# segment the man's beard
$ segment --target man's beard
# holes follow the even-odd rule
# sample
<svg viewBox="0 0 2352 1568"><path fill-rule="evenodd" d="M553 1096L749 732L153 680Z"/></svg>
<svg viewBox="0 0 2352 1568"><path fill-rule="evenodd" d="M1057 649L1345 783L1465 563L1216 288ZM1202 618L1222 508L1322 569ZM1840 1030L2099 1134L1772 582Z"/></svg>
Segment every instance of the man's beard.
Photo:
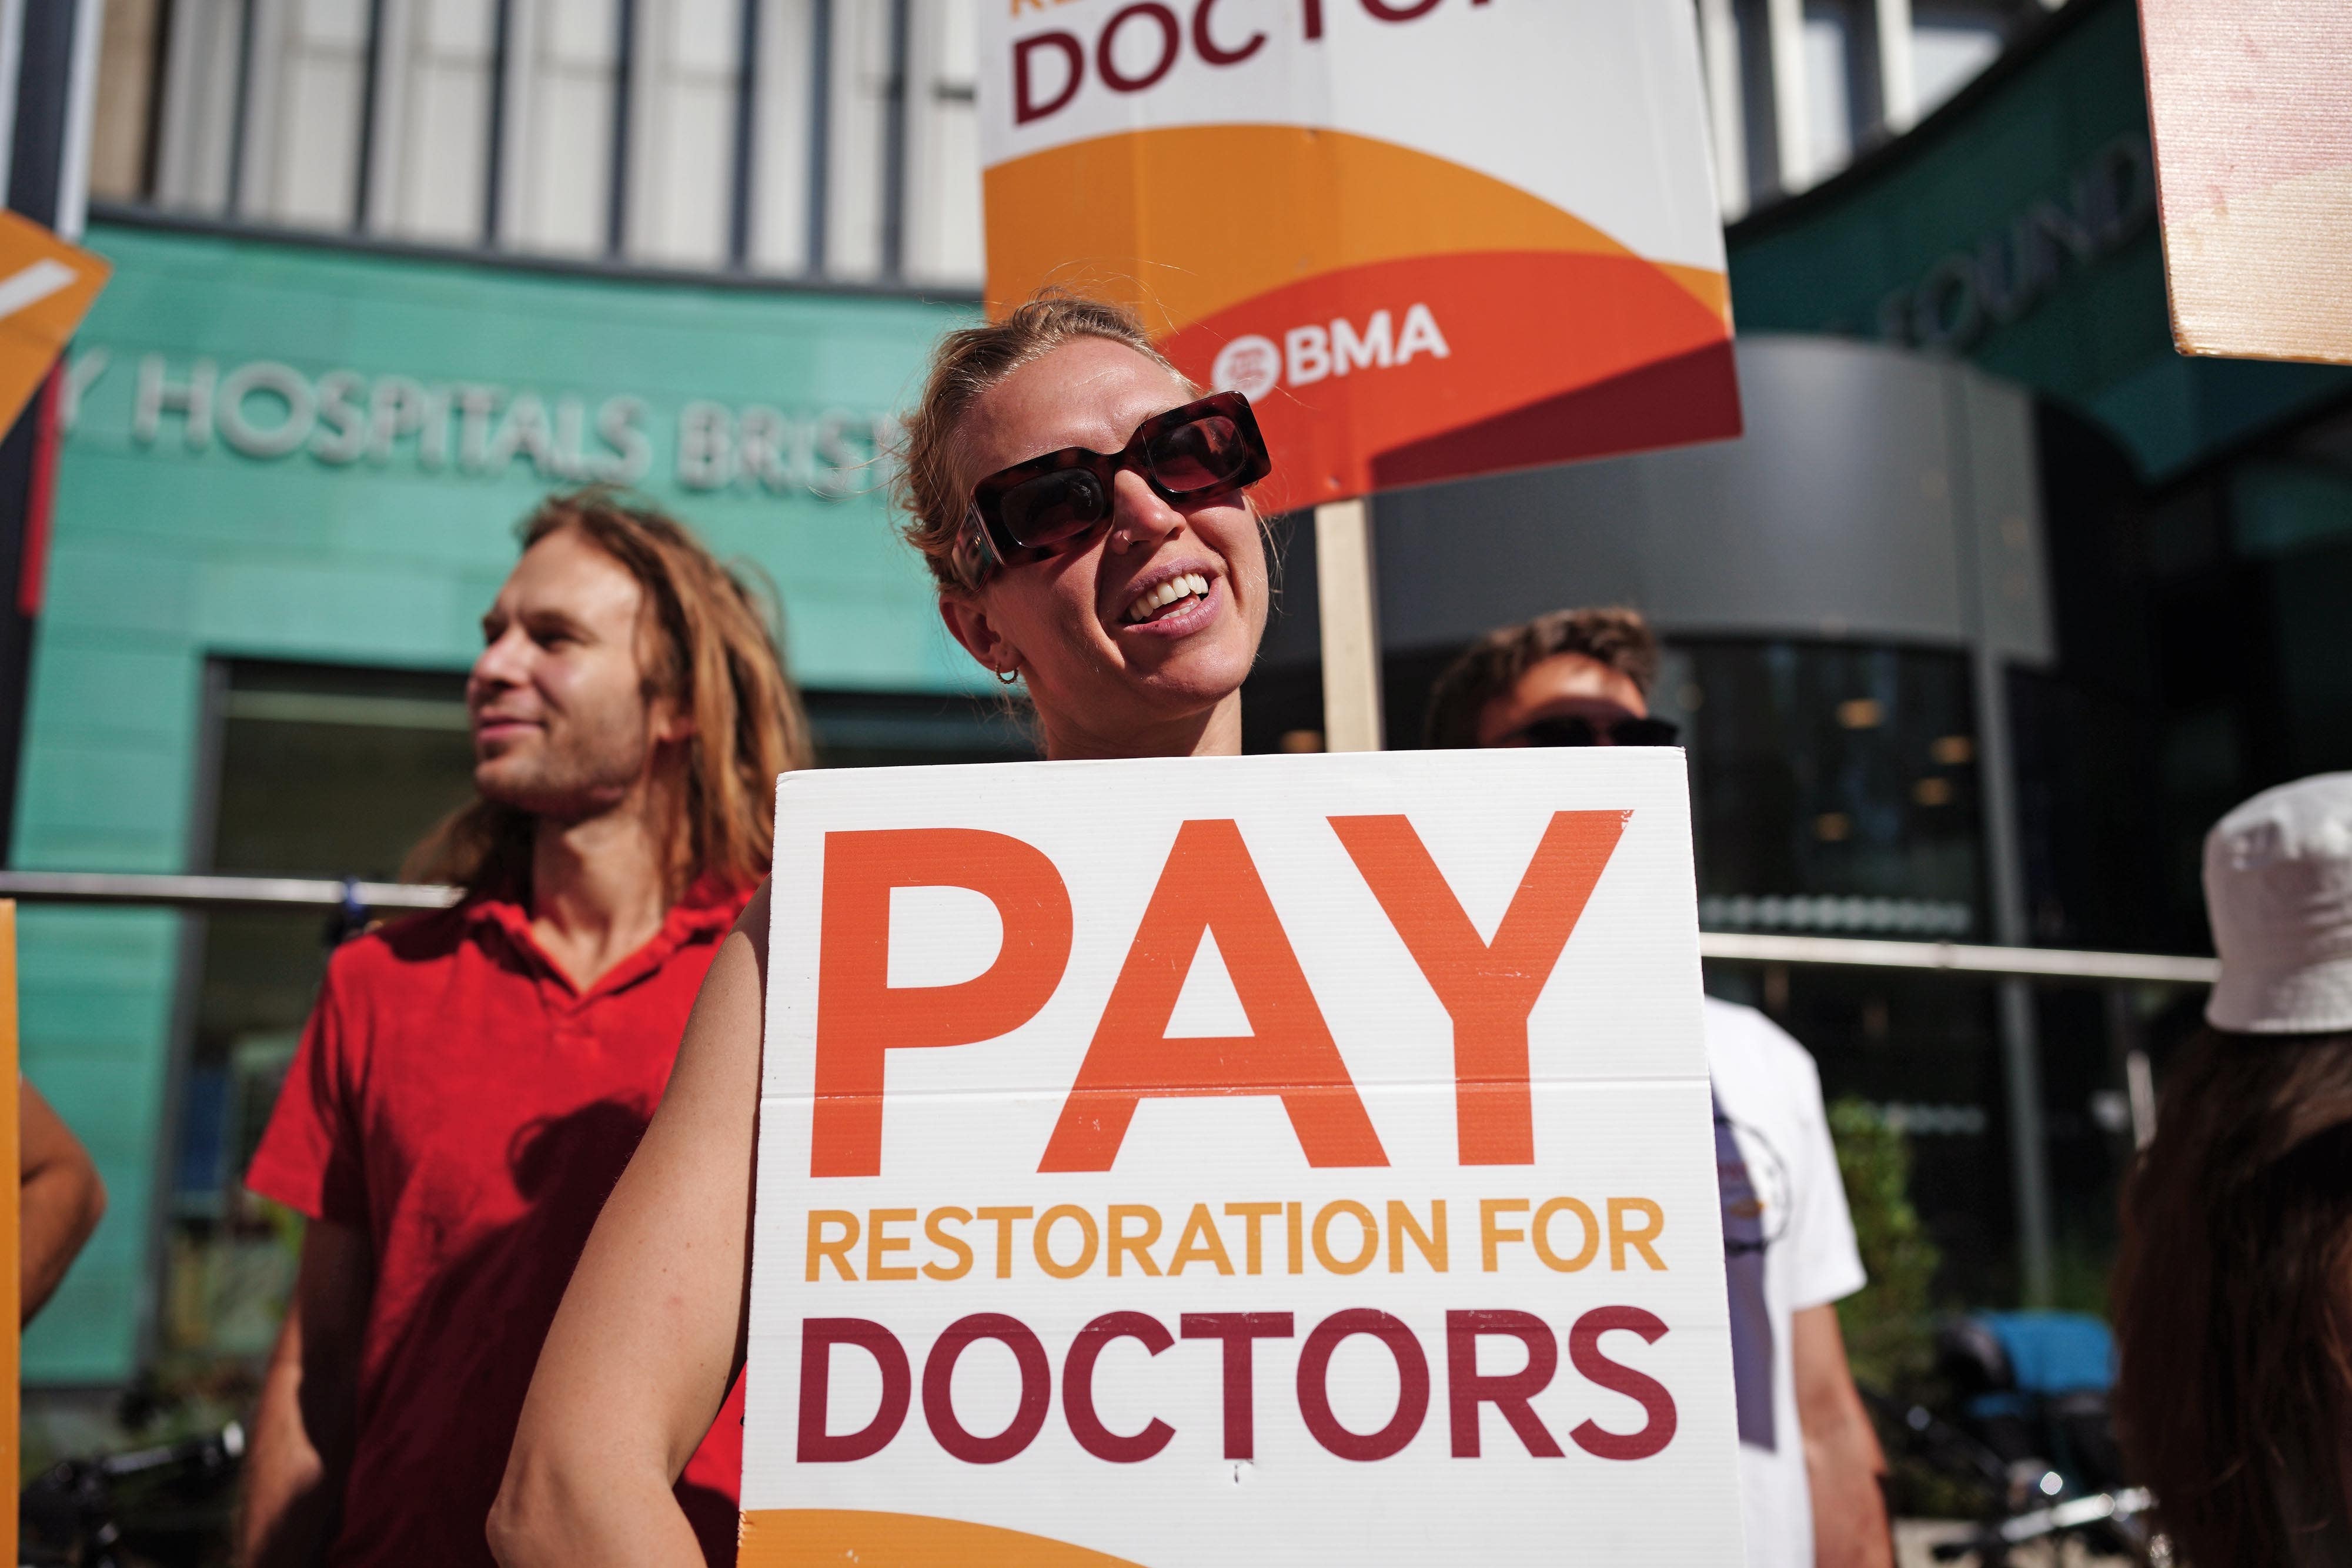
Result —
<svg viewBox="0 0 2352 1568"><path fill-rule="evenodd" d="M532 816L565 824L598 816L620 804L646 773L650 747L642 709L620 722L591 728L572 725L559 741L552 732L541 730L542 744L529 759L503 757L476 765L476 789L486 800Z"/></svg>

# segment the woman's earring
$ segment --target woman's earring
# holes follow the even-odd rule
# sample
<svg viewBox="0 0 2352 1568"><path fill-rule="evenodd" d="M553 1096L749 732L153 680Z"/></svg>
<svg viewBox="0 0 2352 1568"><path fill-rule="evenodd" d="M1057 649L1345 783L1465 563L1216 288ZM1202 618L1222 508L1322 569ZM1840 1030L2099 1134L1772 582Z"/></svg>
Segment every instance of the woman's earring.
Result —
<svg viewBox="0 0 2352 1568"><path fill-rule="evenodd" d="M1003 669L993 672L1001 684L1009 686L1017 683L1021 677L1020 669L1016 666L1010 669Z"/></svg>

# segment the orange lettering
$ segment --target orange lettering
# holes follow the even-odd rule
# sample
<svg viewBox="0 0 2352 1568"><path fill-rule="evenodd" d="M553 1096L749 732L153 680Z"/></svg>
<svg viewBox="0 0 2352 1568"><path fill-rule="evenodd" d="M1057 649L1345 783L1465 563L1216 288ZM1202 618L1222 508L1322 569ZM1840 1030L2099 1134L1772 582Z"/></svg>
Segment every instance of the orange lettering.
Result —
<svg viewBox="0 0 2352 1568"><path fill-rule="evenodd" d="M1132 1257L1143 1276L1158 1277L1161 1271L1148 1249L1160 1235L1162 1221L1156 1208L1147 1205L1112 1205L1108 1209L1108 1271L1112 1277L1121 1276L1123 1258ZM1140 1222L1139 1233L1129 1235L1127 1222L1131 1218Z"/></svg>
<svg viewBox="0 0 2352 1568"><path fill-rule="evenodd" d="M1392 1199L1387 1205L1390 1241L1390 1272L1404 1272L1404 1244L1409 1236L1427 1264L1439 1272L1446 1272L1448 1262L1446 1204L1444 1198L1432 1199L1432 1227L1424 1232L1406 1203Z"/></svg>
<svg viewBox="0 0 2352 1568"><path fill-rule="evenodd" d="M1309 1164L1317 1167L1386 1166L1386 1156L1234 822L1199 820L1182 824L1039 1167L1042 1173L1110 1170L1139 1100L1147 1096L1279 1095ZM1204 932L1213 930L1236 994L1255 1032L1242 1038L1168 1039L1164 1032Z"/></svg>
<svg viewBox="0 0 2352 1568"><path fill-rule="evenodd" d="M1260 1221L1281 1213L1284 1207L1280 1202L1228 1203L1223 1209L1227 1215L1244 1218L1245 1222L1245 1262L1247 1274L1256 1275L1261 1272L1262 1251ZM1292 1250L1296 1251L1296 1239L1294 1235Z"/></svg>
<svg viewBox="0 0 2352 1568"><path fill-rule="evenodd" d="M1639 1253L1651 1270L1663 1271L1667 1269L1653 1245L1663 1230L1663 1209L1654 1200L1643 1197L1610 1198L1606 1205L1610 1235L1611 1268L1621 1272L1627 1268L1625 1253L1628 1248ZM1637 1227L1631 1222L1631 1216L1642 1216L1647 1223Z"/></svg>
<svg viewBox="0 0 2352 1568"><path fill-rule="evenodd" d="M1490 944L1482 939L1410 821L1402 815L1334 817L1328 821L1454 1024L1458 1158L1463 1165L1525 1165L1535 1161L1527 1022L1623 831L1630 811L1581 810L1555 812Z"/></svg>
<svg viewBox="0 0 2352 1568"><path fill-rule="evenodd" d="M918 1217L918 1211L912 1208L869 1210L867 1218L867 1279L873 1281L904 1281L917 1278L917 1269L910 1265L887 1265L883 1260L886 1254L910 1250L911 1238L888 1234L887 1227L896 1223L912 1223Z"/></svg>
<svg viewBox="0 0 2352 1568"><path fill-rule="evenodd" d="M861 1225L856 1216L850 1211L812 1210L807 1213L806 1281L814 1283L821 1278L820 1261L830 1260L842 1279L855 1281L858 1277L848 1254L857 1242ZM826 1227L840 1227L840 1236L826 1236Z"/></svg>
<svg viewBox="0 0 2352 1568"><path fill-rule="evenodd" d="M886 1055L887 1049L957 1046L998 1038L1020 1027L1044 1007L1061 979L1072 945L1073 917L1066 889L1049 859L1017 838L977 830L933 829L827 833L825 842L811 1163L813 1177L879 1175ZM891 988L887 983L890 894L895 887L942 885L979 891L996 905L1004 930L1000 952L986 973L950 986Z"/></svg>
<svg viewBox="0 0 2352 1568"><path fill-rule="evenodd" d="M925 1218L925 1235L935 1245L952 1253L956 1260L950 1264L925 1262L921 1270L925 1277L943 1281L958 1280L969 1272L974 1264L973 1249L960 1236L950 1234L943 1228L950 1220L960 1227L971 1221L974 1215L960 1207L947 1207L931 1211Z"/></svg>
<svg viewBox="0 0 2352 1568"><path fill-rule="evenodd" d="M1210 1261L1220 1275L1234 1275L1234 1269L1206 1204L1195 1204L1181 1233L1167 1270L1171 1277L1181 1276L1189 1261ZM1252 1273L1256 1272L1256 1221L1253 1218L1250 1224Z"/></svg>

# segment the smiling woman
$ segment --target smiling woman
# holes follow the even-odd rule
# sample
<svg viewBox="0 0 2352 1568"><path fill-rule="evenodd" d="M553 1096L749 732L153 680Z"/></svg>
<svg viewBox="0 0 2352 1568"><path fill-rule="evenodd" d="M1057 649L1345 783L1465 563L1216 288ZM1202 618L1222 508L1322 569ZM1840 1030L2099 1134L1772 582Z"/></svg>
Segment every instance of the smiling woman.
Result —
<svg viewBox="0 0 2352 1568"><path fill-rule="evenodd" d="M1204 397L1170 366L1127 312L1080 298L1050 295L942 341L909 433L901 490L913 542L938 579L941 617L962 647L1003 678L1026 683L1051 758L1232 755L1241 750L1240 691L1265 625L1268 576L1260 518L1245 492L1270 466L1245 399L1231 393ZM488 1531L505 1565L692 1564L703 1558L671 1489L743 1366L751 1213L769 919L765 889L747 909L708 974L657 1114L597 1223L541 1354Z"/></svg>
<svg viewBox="0 0 2352 1568"><path fill-rule="evenodd" d="M900 496L911 517L907 532L940 581L941 614L961 645L1002 678L1024 680L1038 713L1049 758L1232 754L1240 751L1240 685L1255 659L1268 608L1266 558L1260 518L1245 490L1271 469L1246 399L1234 392L1201 398L1124 309L1081 298L1050 293L1020 307L1000 322L950 335L942 344L909 430Z"/></svg>

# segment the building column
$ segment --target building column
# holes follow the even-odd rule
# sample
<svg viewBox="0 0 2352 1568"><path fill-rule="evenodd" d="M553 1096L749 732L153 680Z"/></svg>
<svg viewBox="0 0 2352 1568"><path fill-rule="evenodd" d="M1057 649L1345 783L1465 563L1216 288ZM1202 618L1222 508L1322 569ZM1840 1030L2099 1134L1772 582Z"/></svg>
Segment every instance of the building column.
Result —
<svg viewBox="0 0 2352 1568"><path fill-rule="evenodd" d="M495 248L524 248L535 238L528 193L538 152L534 130L539 74L537 66L542 47L542 9L540 0L500 0L505 48L495 68L500 72L499 110L495 119L495 179L485 180L486 243Z"/></svg>
<svg viewBox="0 0 2352 1568"><path fill-rule="evenodd" d="M1815 168L1810 139L1810 104L1804 61L1802 0L1766 0L1765 8L1779 183L1784 193L1793 194L1811 185Z"/></svg>
<svg viewBox="0 0 2352 1568"><path fill-rule="evenodd" d="M1698 0L1698 29L1720 211L1727 223L1745 214L1748 206L1747 155L1743 120L1745 110L1738 31L1731 0Z"/></svg>
<svg viewBox="0 0 2352 1568"><path fill-rule="evenodd" d="M1912 0L1874 0L1874 35L1882 124L1890 136L1900 135L1916 121L1916 91L1914 68Z"/></svg>
<svg viewBox="0 0 2352 1568"><path fill-rule="evenodd" d="M1956 365L1943 370L1952 466L1948 479L1951 522L1962 570L1962 607L1975 713L1984 850L1992 938L2003 946L2028 946L2031 937L2007 683L2008 655L2017 629L2001 615L1999 580L2004 563L1988 559L1987 541L1998 529L1990 525L2003 501L1987 491L2015 473L1982 471L1994 455L2009 453L1990 429L1980 429L1969 396L1970 368ZM2002 1057L2021 1301L2029 1308L2048 1305L2053 1286L2053 1228L2034 991L2030 981L2011 977L1996 983L1996 1019ZM2039 472L2029 434L2010 461L2025 473Z"/></svg>
<svg viewBox="0 0 2352 1568"><path fill-rule="evenodd" d="M361 163L353 226L363 233L387 233L396 228L401 208L399 184L403 176L407 138L407 112L415 19L410 0L374 0L364 66L367 75L362 111L366 118L360 133Z"/></svg>
<svg viewBox="0 0 2352 1568"><path fill-rule="evenodd" d="M2052 1208L2034 998L2031 982L2011 977L1997 983L1998 1023L2002 1051L2023 1305L2048 1306L2053 1284ZM2000 653L1979 637L1970 650L1995 940L2006 946L2026 946L2029 941L2006 688L2006 668Z"/></svg>

